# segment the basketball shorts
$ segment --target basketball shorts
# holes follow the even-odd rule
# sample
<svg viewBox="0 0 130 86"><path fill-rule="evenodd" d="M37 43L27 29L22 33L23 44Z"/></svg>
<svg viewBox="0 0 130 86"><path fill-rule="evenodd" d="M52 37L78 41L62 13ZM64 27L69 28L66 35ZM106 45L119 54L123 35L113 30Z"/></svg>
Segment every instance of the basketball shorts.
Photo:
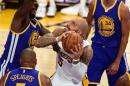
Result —
<svg viewBox="0 0 130 86"><path fill-rule="evenodd" d="M88 66L87 74L88 76L88 81L89 79L90 83L94 83L99 84L101 79L101 77L103 73L115 60L117 56L119 48L115 47L108 47L101 45L93 43L92 45L93 51L93 56ZM125 53L122 57L119 67L118 72L114 75L110 75L107 73L108 80L109 86L115 86L115 84L118 78L124 74L126 73L126 62Z"/></svg>
<svg viewBox="0 0 130 86"><path fill-rule="evenodd" d="M12 64L11 62L11 58L12 57L8 56L8 51L5 50L2 55L0 59L0 78L10 71L12 70L20 67L20 63L15 63L18 61L15 60ZM13 60L14 60L14 59L13 58Z"/></svg>
<svg viewBox="0 0 130 86"><path fill-rule="evenodd" d="M80 0L54 0L58 3L62 3L69 4L76 4L80 2Z"/></svg>
<svg viewBox="0 0 130 86"><path fill-rule="evenodd" d="M83 77L83 81L82 81L78 83L74 83L73 80L68 80L62 79L56 72L51 78L52 86L88 86L88 81L86 77Z"/></svg>

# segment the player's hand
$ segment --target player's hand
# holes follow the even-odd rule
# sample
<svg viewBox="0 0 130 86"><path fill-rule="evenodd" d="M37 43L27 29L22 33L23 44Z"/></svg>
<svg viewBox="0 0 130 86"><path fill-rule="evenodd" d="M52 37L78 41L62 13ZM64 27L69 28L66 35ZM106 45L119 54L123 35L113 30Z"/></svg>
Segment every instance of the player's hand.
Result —
<svg viewBox="0 0 130 86"><path fill-rule="evenodd" d="M79 60L80 59L83 52L83 44L77 44L79 45L74 47L76 48L72 49L71 50L71 51L74 56L73 60L74 59L75 60Z"/></svg>
<svg viewBox="0 0 130 86"><path fill-rule="evenodd" d="M64 32L62 35L58 36L58 41L62 41L63 40L72 33L75 31L66 31L68 32Z"/></svg>
<svg viewBox="0 0 130 86"><path fill-rule="evenodd" d="M109 66L108 70L107 68L107 73L111 75L113 75L117 73L119 68L120 62L120 61L115 60L115 62Z"/></svg>

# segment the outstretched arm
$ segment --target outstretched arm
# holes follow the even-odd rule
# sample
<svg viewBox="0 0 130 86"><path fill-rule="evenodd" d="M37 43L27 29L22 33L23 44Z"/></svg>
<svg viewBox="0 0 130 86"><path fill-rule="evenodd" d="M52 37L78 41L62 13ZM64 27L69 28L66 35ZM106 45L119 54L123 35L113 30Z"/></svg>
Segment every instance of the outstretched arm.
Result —
<svg viewBox="0 0 130 86"><path fill-rule="evenodd" d="M39 37L39 38L36 43L35 46L38 47L45 47L49 45L53 45L53 44L57 43L58 40L60 40L60 35L65 32L67 31L64 29L56 29L51 33L46 34L43 36ZM58 38L58 36L59 36L59 37Z"/></svg>
<svg viewBox="0 0 130 86"><path fill-rule="evenodd" d="M50 31L46 28L39 22L40 24L41 29L39 33L40 36L42 36L48 33L50 33Z"/></svg>

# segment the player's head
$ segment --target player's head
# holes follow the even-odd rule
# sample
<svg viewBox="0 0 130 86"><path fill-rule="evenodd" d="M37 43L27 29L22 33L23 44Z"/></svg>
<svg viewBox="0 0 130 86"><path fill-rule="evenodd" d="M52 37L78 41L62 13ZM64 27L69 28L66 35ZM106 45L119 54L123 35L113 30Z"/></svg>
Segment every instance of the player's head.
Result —
<svg viewBox="0 0 130 86"><path fill-rule="evenodd" d="M32 7L31 11L30 12L30 17L31 19L35 18L37 9L38 7L38 3L36 1Z"/></svg>
<svg viewBox="0 0 130 86"><path fill-rule="evenodd" d="M30 18L34 18L35 16L38 5L36 1L37 0L24 0L22 5L21 5L20 9L24 11L27 11L29 14ZM23 11L21 11L21 12L22 12Z"/></svg>
<svg viewBox="0 0 130 86"><path fill-rule="evenodd" d="M35 68L35 67L37 63L36 54L31 48L26 48L28 49L24 49L21 54L20 61L21 67L26 67Z"/></svg>
<svg viewBox="0 0 130 86"><path fill-rule="evenodd" d="M67 27L69 30L77 32L84 38L84 37L86 34L86 32L88 28L88 24L85 19L73 19L75 20L71 20L67 25Z"/></svg>

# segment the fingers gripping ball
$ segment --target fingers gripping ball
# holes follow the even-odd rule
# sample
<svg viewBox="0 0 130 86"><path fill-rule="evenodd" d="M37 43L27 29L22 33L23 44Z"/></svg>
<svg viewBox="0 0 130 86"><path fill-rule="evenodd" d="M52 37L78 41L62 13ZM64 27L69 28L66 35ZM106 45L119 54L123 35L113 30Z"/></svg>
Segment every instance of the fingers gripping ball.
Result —
<svg viewBox="0 0 130 86"><path fill-rule="evenodd" d="M64 50L69 53L73 53L71 52L71 48L73 51L77 51L75 49L75 46L78 46L78 44L82 44L83 42L83 40L79 33L77 33L73 31L69 34L68 35L68 36L63 39L62 40L62 45Z"/></svg>

